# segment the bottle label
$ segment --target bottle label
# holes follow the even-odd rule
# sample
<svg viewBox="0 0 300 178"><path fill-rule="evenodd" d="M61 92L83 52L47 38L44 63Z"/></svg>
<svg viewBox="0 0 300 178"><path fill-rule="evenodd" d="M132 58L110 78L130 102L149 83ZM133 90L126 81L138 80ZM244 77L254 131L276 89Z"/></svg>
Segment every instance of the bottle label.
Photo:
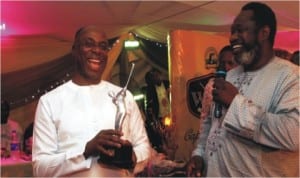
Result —
<svg viewBox="0 0 300 178"><path fill-rule="evenodd" d="M11 143L11 151L19 151L20 150L19 143Z"/></svg>

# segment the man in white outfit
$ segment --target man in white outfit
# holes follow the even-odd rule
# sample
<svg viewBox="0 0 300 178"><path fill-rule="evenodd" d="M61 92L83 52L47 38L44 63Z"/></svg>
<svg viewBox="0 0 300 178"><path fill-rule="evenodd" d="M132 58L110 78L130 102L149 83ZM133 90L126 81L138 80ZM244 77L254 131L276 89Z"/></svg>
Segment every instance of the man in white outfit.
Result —
<svg viewBox="0 0 300 178"><path fill-rule="evenodd" d="M104 155L112 158L115 154L114 150L120 148L126 144L132 146L132 154L130 162L134 165L139 162L147 159L150 154L150 147L143 120L138 107L129 91L126 91L125 103L126 107L126 116L122 125L122 130L115 129L115 119L117 111L117 107L113 104L111 93L118 93L121 88L101 79L102 75L107 63L109 46L105 34L98 28L94 26L89 26L80 29L76 34L74 43L72 49L72 53L76 62L76 70L71 80L42 96L39 101L36 112L33 136L33 171L35 176L42 177L74 176L87 177L99 177L108 176L112 177L132 175L132 170L128 169L120 168L102 163L98 163L99 155Z"/></svg>
<svg viewBox="0 0 300 178"><path fill-rule="evenodd" d="M226 79L216 78L213 85L214 89L212 91L213 100L223 105L223 116L219 119L213 114L214 107L202 122L199 139L196 148L192 153L192 157L187 166L187 176L194 176L223 177L299 177L299 67L294 65L288 61L277 57L274 54L273 46L276 32L276 18L274 13L266 4L255 2L251 2L242 7L241 11L235 19L231 28L231 33L230 42L235 58L240 65L228 72Z"/></svg>

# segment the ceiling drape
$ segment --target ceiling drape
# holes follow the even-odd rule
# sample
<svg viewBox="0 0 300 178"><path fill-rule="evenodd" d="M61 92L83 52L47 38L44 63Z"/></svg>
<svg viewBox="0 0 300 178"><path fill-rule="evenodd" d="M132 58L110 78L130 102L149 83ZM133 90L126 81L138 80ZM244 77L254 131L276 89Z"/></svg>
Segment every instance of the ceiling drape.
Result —
<svg viewBox="0 0 300 178"><path fill-rule="evenodd" d="M16 107L20 106L39 98L39 96L43 94L48 91L52 90L66 81L69 80L74 70L74 62L72 59L71 54L67 54L59 58L50 62L49 62L22 70L3 74L1 74L1 91L1 98L9 101L12 109Z"/></svg>

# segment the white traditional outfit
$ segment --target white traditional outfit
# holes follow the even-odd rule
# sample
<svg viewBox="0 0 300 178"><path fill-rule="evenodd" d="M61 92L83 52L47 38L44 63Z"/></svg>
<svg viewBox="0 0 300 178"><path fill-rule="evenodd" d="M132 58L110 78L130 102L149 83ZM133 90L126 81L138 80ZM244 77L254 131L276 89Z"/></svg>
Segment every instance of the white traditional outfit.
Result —
<svg viewBox="0 0 300 178"><path fill-rule="evenodd" d="M257 71L245 72L241 65L229 71L226 80L238 88L239 92L235 97L227 110L223 112L223 117L219 119L213 116L213 107L207 118L202 120L201 131L197 146L191 155L199 155L204 157L206 176L211 177L299 177L299 73L299 67L286 60L274 57L267 65Z"/></svg>
<svg viewBox="0 0 300 178"><path fill-rule="evenodd" d="M96 163L99 157L90 157L85 159L83 155L86 143L94 137L100 131L106 129L114 129L115 123L116 107L112 101L111 92L118 93L121 88L103 80L98 85L80 86L68 80L68 82L47 93L41 97L37 107L34 126L33 141L33 170L35 176L44 177L70 176L91 177L99 177L108 176L112 177L125 176L130 176L132 173L124 169L111 169ZM122 130L124 134L122 138L129 140L132 144L138 162L145 160L150 156L150 147L142 118L138 107L133 98L131 93L127 90L125 100L127 109L127 113Z"/></svg>

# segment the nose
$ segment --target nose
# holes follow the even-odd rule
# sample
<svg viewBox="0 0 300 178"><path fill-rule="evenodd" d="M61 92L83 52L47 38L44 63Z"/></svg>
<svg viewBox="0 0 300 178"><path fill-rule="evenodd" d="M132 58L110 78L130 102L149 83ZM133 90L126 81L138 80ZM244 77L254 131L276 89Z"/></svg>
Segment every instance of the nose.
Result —
<svg viewBox="0 0 300 178"><path fill-rule="evenodd" d="M96 45L92 47L92 52L98 54L105 53L106 55L108 51L104 49L103 48L103 47Z"/></svg>
<svg viewBox="0 0 300 178"><path fill-rule="evenodd" d="M235 42L238 38L237 32L232 32L230 36L229 41L231 44Z"/></svg>

